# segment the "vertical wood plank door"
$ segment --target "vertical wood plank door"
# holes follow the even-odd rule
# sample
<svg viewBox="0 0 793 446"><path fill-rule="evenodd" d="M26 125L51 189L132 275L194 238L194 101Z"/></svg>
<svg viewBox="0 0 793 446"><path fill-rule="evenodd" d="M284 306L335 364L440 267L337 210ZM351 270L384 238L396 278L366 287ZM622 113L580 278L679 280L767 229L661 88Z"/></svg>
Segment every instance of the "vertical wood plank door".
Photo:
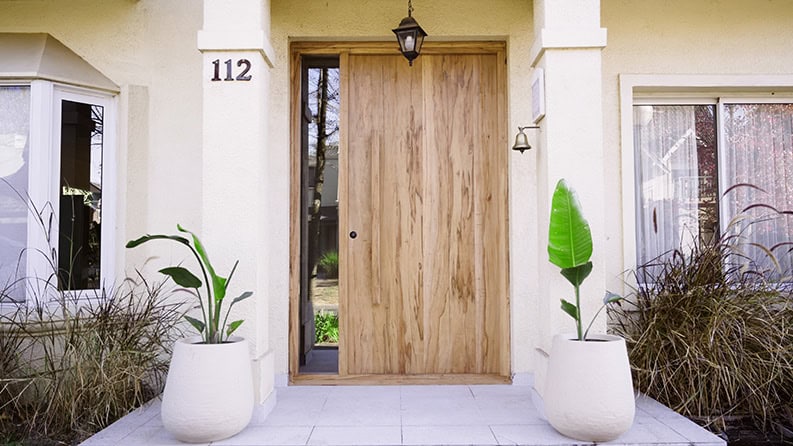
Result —
<svg viewBox="0 0 793 446"><path fill-rule="evenodd" d="M341 55L342 101L341 243L339 375L447 375L468 374L509 375L508 214L508 148L505 135L505 76L503 52L475 54L446 54L439 52L420 56L411 68L401 55L347 54Z"/></svg>

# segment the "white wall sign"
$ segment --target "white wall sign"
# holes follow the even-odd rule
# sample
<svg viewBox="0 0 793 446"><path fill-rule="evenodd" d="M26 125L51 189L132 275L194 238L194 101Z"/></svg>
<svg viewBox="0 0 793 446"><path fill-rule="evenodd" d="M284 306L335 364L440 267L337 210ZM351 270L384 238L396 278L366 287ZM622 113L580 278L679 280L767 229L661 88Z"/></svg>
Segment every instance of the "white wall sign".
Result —
<svg viewBox="0 0 793 446"><path fill-rule="evenodd" d="M545 115L545 104L544 81L544 70L541 68L535 68L531 77L532 103L532 120L536 125Z"/></svg>

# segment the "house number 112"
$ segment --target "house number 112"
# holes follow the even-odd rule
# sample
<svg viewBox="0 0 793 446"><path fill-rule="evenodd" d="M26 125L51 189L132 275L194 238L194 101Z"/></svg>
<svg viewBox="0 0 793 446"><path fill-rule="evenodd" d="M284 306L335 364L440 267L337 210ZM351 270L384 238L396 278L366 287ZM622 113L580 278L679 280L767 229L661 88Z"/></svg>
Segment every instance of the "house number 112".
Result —
<svg viewBox="0 0 793 446"><path fill-rule="evenodd" d="M216 59L212 63L214 67L213 76L210 81L222 81L220 80L229 81L249 81L252 79L252 75L248 74L251 68L251 62L247 59L238 59L235 65L241 69L235 78L232 73L232 61L231 59L224 61L225 69L225 77L221 79L220 75L221 65L220 59Z"/></svg>

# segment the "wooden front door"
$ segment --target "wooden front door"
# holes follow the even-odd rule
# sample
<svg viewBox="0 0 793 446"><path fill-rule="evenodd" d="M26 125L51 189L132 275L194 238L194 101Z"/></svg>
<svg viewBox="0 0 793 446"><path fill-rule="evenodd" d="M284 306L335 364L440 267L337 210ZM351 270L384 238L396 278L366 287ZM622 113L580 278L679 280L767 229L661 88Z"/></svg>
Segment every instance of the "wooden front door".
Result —
<svg viewBox="0 0 793 446"><path fill-rule="evenodd" d="M339 375L426 375L471 374L509 376L508 217L508 143L505 136L505 61L502 43L480 50L428 50L410 66L399 54L342 53L340 63L342 97L340 171L340 308Z"/></svg>

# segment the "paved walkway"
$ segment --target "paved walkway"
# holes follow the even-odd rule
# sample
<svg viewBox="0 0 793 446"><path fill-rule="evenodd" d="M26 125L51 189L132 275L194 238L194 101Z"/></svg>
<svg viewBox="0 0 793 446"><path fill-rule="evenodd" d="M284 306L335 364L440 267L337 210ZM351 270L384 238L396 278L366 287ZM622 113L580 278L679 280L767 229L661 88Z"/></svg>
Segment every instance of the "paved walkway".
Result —
<svg viewBox="0 0 793 446"><path fill-rule="evenodd" d="M588 444L561 436L543 420L531 401L531 388L527 386L505 385L473 385L467 386L295 386L276 389L277 404L270 414L264 417L263 408L257 408L250 426L237 435L210 445L248 446L281 445L537 445L560 446ZM726 446L724 441L651 399L639 396L635 421L632 429L610 444L617 445L712 446ZM184 444L172 438L162 427L159 415L159 401L155 400L145 407L134 412L83 443L84 446L137 445L163 446Z"/></svg>

